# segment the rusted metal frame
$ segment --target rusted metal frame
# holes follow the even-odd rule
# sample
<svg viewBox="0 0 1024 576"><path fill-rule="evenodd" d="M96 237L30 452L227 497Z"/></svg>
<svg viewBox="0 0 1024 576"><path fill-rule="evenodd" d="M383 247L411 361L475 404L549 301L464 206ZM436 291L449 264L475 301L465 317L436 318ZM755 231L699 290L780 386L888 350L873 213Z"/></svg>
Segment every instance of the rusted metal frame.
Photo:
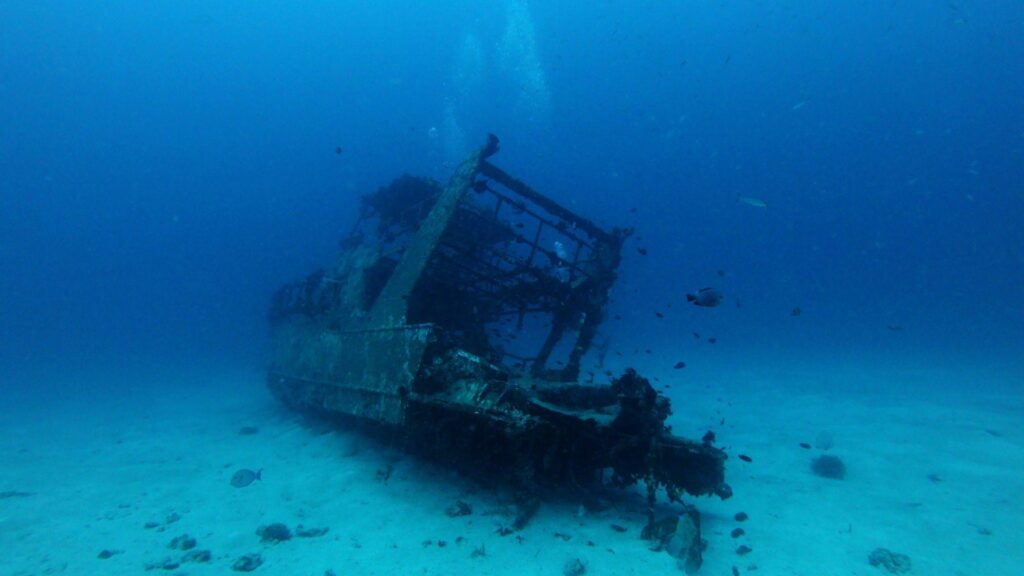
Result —
<svg viewBox="0 0 1024 576"><path fill-rule="evenodd" d="M479 279L486 281L496 286L500 287L502 286L499 282L479 271L461 262L456 258L443 253L442 251L437 251L437 257L475 276ZM477 286L471 285L467 288L476 288ZM492 292L481 290L482 291L491 294Z"/></svg>
<svg viewBox="0 0 1024 576"><path fill-rule="evenodd" d="M504 200L508 203L537 220L555 229L560 233L578 243L586 246L593 251L595 247L591 245L588 241L563 229L557 223L553 222L544 216L532 210L525 204L512 199L495 190L489 188L487 191L494 195L500 200ZM601 238L594 237L594 241L601 241Z"/></svg>
<svg viewBox="0 0 1024 576"><path fill-rule="evenodd" d="M527 269L538 275L541 273L527 260L526 262L514 260L503 252L484 247L483 250L490 255L506 262L516 268L512 270L504 270L480 258L471 255L463 251L457 251L468 259L480 262L501 272L503 276L512 277L520 274ZM531 260L535 251L539 250L550 257L558 259L557 255L539 246L537 242L532 244L518 233L513 232L516 239L531 246ZM572 263L568 263L571 270L589 278L594 278L591 274L579 267L576 259L582 248L577 244L577 255ZM466 213L480 219L487 217L474 210L466 210ZM442 245L455 249L454 244L442 241Z"/></svg>
<svg viewBox="0 0 1024 576"><path fill-rule="evenodd" d="M479 172L490 178L499 182L511 190L525 197L560 219L575 223L579 227L583 229L596 238L609 242L613 241L612 236L589 220L572 212L531 188L527 185L485 160L481 160L479 167Z"/></svg>
<svg viewBox="0 0 1024 576"><path fill-rule="evenodd" d="M458 259L438 251L438 257L451 264L481 279L486 281L499 288L506 288L507 285L459 261ZM503 309L517 303L528 303L528 301L521 299L512 299L501 296L508 291L489 291L472 285L467 288L477 288L478 292L490 297Z"/></svg>
<svg viewBox="0 0 1024 576"><path fill-rule="evenodd" d="M570 275L570 283L575 279L577 270L579 270L582 274L586 275L578 265L579 258L583 247L582 244L577 244L576 252L574 252L571 269L572 271ZM587 275L588 278L592 278L591 276Z"/></svg>
<svg viewBox="0 0 1024 576"><path fill-rule="evenodd" d="M506 271L482 259L473 257L458 250L450 244L443 244L442 246L450 249L458 255L462 255L467 259L498 271L498 275L489 275L473 268L459 261L454 257L439 251L446 261L449 261L477 275L502 288L511 288L515 286L509 284L515 277L528 274L538 279L550 279L540 271L532 267L523 267L517 270ZM511 301L507 298L498 298L499 305ZM528 302L522 299L516 299L515 303ZM492 252L495 256L501 257L501 252ZM581 270L582 275L587 273ZM502 259L509 261L506 257Z"/></svg>
<svg viewBox="0 0 1024 576"><path fill-rule="evenodd" d="M463 251L459 251L455 249L455 244L442 241L442 245L449 247L463 255L468 259L482 262L482 263L498 270L504 275L513 276L520 273L522 269L530 268L526 262L515 260L500 251L484 247L482 249L488 254L502 260L516 268L513 270L504 270L478 257L473 256ZM473 210L467 210L466 213L481 219L487 218L479 213ZM511 232L518 238L520 237L514 232Z"/></svg>
<svg viewBox="0 0 1024 576"><path fill-rule="evenodd" d="M499 290L488 290L472 285L467 287L472 289L475 288L477 292L491 298L502 309L508 307L510 302L514 303L527 302L526 300L520 299L513 300L504 295L508 294L508 291L500 289L508 288L507 285L461 262L457 259L442 252L438 252L439 257L457 267L499 288Z"/></svg>

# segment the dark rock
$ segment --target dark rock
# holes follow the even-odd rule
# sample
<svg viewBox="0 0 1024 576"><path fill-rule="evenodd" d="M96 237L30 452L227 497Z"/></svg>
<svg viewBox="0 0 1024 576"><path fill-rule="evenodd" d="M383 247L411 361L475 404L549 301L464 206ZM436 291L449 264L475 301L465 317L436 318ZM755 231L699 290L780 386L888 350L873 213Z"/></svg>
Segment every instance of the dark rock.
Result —
<svg viewBox="0 0 1024 576"><path fill-rule="evenodd" d="M259 527L256 533L264 543L276 543L286 541L292 539L292 532L284 523L273 523L271 524Z"/></svg>
<svg viewBox="0 0 1024 576"><path fill-rule="evenodd" d="M212 554L210 550L203 549L199 550L191 550L182 556L182 562L206 563L212 560Z"/></svg>
<svg viewBox="0 0 1024 576"><path fill-rule="evenodd" d="M811 460L811 470L814 474L823 478L841 480L845 478L846 474L846 466L838 457L830 455L822 455Z"/></svg>
<svg viewBox="0 0 1024 576"><path fill-rule="evenodd" d="M907 555L893 552L884 548L877 548L869 555L868 560L871 565L876 567L880 567L892 574L903 574L908 572L912 569L911 560Z"/></svg>
<svg viewBox="0 0 1024 576"><path fill-rule="evenodd" d="M586 573L587 569L585 564L578 557L567 562L563 568L563 576L581 576Z"/></svg>
<svg viewBox="0 0 1024 576"><path fill-rule="evenodd" d="M114 556L119 554L123 554L124 550L109 549L105 549L98 553L97 558L100 559L108 559Z"/></svg>
<svg viewBox="0 0 1024 576"><path fill-rule="evenodd" d="M167 546L169 548L185 551L193 549L197 544L196 539L185 534L174 538L173 538Z"/></svg>
<svg viewBox="0 0 1024 576"><path fill-rule="evenodd" d="M256 553L248 554L242 556L235 561L232 566L232 570L242 572L250 572L256 570L263 562L261 555Z"/></svg>
<svg viewBox="0 0 1024 576"><path fill-rule="evenodd" d="M470 505L460 500L459 500L445 510L445 514L449 517L455 517L466 516L472 514L472 509Z"/></svg>
<svg viewBox="0 0 1024 576"><path fill-rule="evenodd" d="M736 528L732 530L731 535L732 538L738 538L744 535L745 531L741 528Z"/></svg>
<svg viewBox="0 0 1024 576"><path fill-rule="evenodd" d="M739 522L743 522L747 520L749 517L747 513L743 512L739 512L734 515L734 519Z"/></svg>
<svg viewBox="0 0 1024 576"><path fill-rule="evenodd" d="M329 531L328 527L305 528L301 525L296 526L295 533L297 537L305 538L318 537L325 535Z"/></svg>
<svg viewBox="0 0 1024 576"><path fill-rule="evenodd" d="M748 554L752 552L752 548L746 545L741 545L735 551L737 555L743 556Z"/></svg>

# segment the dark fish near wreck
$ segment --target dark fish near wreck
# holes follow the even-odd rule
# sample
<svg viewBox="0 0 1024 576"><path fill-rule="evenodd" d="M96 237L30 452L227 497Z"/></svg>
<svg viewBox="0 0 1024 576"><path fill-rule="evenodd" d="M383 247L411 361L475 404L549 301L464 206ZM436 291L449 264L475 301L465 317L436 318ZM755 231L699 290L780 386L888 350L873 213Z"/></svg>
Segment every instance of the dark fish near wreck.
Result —
<svg viewBox="0 0 1024 576"><path fill-rule="evenodd" d="M697 306L704 307L714 307L719 305L722 301L724 297L721 291L714 288L708 287L698 290L696 294L689 293L686 296L687 301L692 303Z"/></svg>
<svg viewBox="0 0 1024 576"><path fill-rule="evenodd" d="M231 486L239 488L248 486L257 480L261 480L261 470L253 471L249 469L239 469L232 477L230 481Z"/></svg>

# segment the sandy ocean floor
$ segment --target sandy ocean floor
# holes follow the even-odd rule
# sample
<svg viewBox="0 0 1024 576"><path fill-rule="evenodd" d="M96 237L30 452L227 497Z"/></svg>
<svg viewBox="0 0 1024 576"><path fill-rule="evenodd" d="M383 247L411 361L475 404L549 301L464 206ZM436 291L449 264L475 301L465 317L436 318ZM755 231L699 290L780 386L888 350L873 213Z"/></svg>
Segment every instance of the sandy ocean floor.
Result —
<svg viewBox="0 0 1024 576"><path fill-rule="evenodd" d="M495 529L510 522L510 495L482 487L443 468L420 461L353 433L314 426L277 405L265 390L260 372L162 370L108 379L97 373L32 382L33 376L16 376L0 415L0 574L143 574L148 565L167 563L149 574L232 574L232 564L244 554L259 554L264 563L252 573L265 575L384 574L562 574L567 561L582 560L589 574L681 574L670 555L650 551L638 536L644 520L640 498L625 498L609 511L581 514L578 501L546 502L526 529L503 538ZM1024 384L1019 377L985 374L986 380L1001 379L1000 386L964 386L967 370L929 372L889 366L870 370L792 366L725 371L725 366L675 377L673 426L678 434L698 437L711 425L731 455L749 454L750 464L731 457L726 472L736 494L731 500L699 499L708 546L702 573L812 576L885 574L866 560L878 546L911 556L914 575L1018 575L1024 562ZM834 438L833 453L849 466L845 480L822 479L809 472L809 461L821 450L801 448L824 430ZM256 529L274 522L328 530L326 534L263 545ZM208 562L180 562L185 552L167 546L184 533L196 539L196 549L210 551ZM262 469L262 480L242 489L230 486L230 478L238 468ZM473 514L451 518L444 511L459 499L471 505ZM377 478L390 464L392 472L386 483ZM256 434L239 434L244 426L259 427ZM742 557L735 552L741 544L753 550ZM750 515L742 524L733 518L738 511ZM734 539L730 533L739 526L746 534Z"/></svg>

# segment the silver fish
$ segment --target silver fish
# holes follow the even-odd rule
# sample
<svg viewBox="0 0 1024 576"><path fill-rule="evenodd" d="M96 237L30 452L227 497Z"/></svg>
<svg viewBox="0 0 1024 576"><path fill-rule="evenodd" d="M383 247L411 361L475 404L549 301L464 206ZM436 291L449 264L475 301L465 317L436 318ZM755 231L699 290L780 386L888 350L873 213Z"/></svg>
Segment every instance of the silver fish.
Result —
<svg viewBox="0 0 1024 576"><path fill-rule="evenodd" d="M261 474L262 470L253 471L249 469L240 469L233 475L230 481L231 486L239 488L248 486L257 480L261 480Z"/></svg>
<svg viewBox="0 0 1024 576"><path fill-rule="evenodd" d="M737 197L737 201L744 204L754 207L764 209L768 207L767 203L763 200L757 198L739 195Z"/></svg>
<svg viewBox="0 0 1024 576"><path fill-rule="evenodd" d="M721 291L710 287L699 289L696 294L689 293L686 296L687 301L692 303L697 306L706 307L714 307L719 305L722 301L724 297Z"/></svg>

